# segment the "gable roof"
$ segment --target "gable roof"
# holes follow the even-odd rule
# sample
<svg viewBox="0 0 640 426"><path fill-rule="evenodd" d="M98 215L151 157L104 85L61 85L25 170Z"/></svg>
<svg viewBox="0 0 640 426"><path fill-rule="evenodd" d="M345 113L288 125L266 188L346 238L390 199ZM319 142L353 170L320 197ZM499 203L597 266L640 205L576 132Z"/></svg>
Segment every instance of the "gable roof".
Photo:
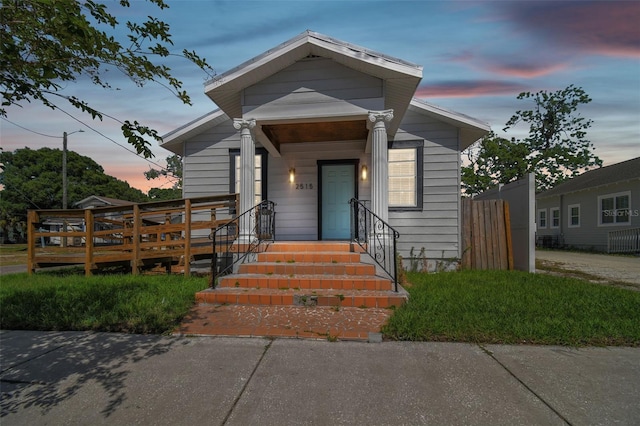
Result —
<svg viewBox="0 0 640 426"><path fill-rule="evenodd" d="M190 138L203 132L208 129L216 126L229 119L229 118L221 109L216 109L193 120L162 136L163 141L160 146L170 151L182 156L183 154L183 143Z"/></svg>
<svg viewBox="0 0 640 426"><path fill-rule="evenodd" d="M490 132L491 129L489 124L461 113L449 110L439 106L414 98L411 102L411 107L417 108L420 111L437 119L450 124L460 129L459 137L460 139L460 150L463 150Z"/></svg>
<svg viewBox="0 0 640 426"><path fill-rule="evenodd" d="M394 119L388 124L387 132L394 135L422 77L422 67L393 57L307 30L301 34L267 51L212 79L205 84L205 93L231 118L242 118L241 91L246 88L257 83L308 56L318 56L331 59L340 64L384 80L386 89L385 100L385 109L394 109Z"/></svg>
<svg viewBox="0 0 640 426"><path fill-rule="evenodd" d="M106 206L119 206L132 205L136 203L130 201L100 196L92 195L84 199L79 201L74 204L76 206L87 205L97 202L102 203Z"/></svg>
<svg viewBox="0 0 640 426"><path fill-rule="evenodd" d="M592 189L598 187L637 179L640 180L640 157L635 158L611 165L588 171L580 175L560 184L553 188L538 194L535 198L545 198L585 190Z"/></svg>

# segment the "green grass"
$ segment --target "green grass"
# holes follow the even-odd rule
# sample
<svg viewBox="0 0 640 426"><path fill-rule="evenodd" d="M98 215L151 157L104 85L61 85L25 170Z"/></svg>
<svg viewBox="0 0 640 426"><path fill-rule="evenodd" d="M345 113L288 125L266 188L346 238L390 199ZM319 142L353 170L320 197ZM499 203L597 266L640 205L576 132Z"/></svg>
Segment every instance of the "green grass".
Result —
<svg viewBox="0 0 640 426"><path fill-rule="evenodd" d="M464 271L452 273L424 274L409 273L408 278L413 285L407 289L410 294L408 303L396 310L383 330L386 336L398 340L429 341L450 341L484 343L507 343L548 344L578 346L592 345L597 346L613 345L640 346L640 293L587 282L579 279L511 271Z"/></svg>
<svg viewBox="0 0 640 426"><path fill-rule="evenodd" d="M2 275L0 289L0 329L52 330L87 330L134 333L165 333L172 330L193 306L196 292L207 287L207 278L185 278L180 275L149 276L111 275L87 277L79 275L39 274L29 276L25 274Z"/></svg>

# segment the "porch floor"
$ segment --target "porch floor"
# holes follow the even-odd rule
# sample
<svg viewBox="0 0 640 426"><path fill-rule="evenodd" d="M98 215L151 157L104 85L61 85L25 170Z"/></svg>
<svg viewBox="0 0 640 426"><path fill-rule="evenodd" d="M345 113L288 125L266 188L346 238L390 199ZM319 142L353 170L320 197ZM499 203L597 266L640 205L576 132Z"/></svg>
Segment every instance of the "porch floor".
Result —
<svg viewBox="0 0 640 426"><path fill-rule="evenodd" d="M393 284L390 280L375 275L375 266L361 262L361 250L347 242L277 242L270 245L265 252L258 255L257 262L240 265L238 273L220 278L216 288L204 290L196 294L197 304L176 330L175 334L192 335L311 338L315 339L379 341L381 328L392 314L392 309L403 304L407 298L406 292L401 287L399 292L392 291Z"/></svg>

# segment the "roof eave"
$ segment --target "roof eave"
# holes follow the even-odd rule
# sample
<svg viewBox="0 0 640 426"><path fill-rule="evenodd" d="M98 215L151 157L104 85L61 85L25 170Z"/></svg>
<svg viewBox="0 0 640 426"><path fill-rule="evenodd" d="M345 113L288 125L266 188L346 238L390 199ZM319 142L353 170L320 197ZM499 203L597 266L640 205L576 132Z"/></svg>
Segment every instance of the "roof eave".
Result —
<svg viewBox="0 0 640 426"><path fill-rule="evenodd" d="M467 148L472 144L486 135L492 130L488 123L481 121L467 115L446 109L423 101L415 98L411 101L411 105L431 114L437 115L440 119L453 125L459 128L460 149L461 151Z"/></svg>
<svg viewBox="0 0 640 426"><path fill-rule="evenodd" d="M185 141L209 128L213 127L227 119L227 117L221 109L216 109L162 136L163 142L159 145L161 147L182 156L183 150L183 144Z"/></svg>
<svg viewBox="0 0 640 426"><path fill-rule="evenodd" d="M411 63L312 32L308 31L216 77L205 84L205 94L231 117L241 116L240 91L310 55L326 57L346 66L391 82L404 82L396 86L402 88L398 94L407 99L406 105L388 105L398 111L397 115L403 115L422 78L422 67ZM390 124L390 131L399 126L399 121Z"/></svg>

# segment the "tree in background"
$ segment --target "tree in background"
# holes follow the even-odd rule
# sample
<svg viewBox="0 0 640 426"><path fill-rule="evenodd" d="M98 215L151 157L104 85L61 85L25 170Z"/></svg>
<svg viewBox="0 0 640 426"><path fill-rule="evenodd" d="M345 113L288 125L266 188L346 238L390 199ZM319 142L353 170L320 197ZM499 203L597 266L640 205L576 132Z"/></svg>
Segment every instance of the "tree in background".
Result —
<svg viewBox="0 0 640 426"><path fill-rule="evenodd" d="M59 102L67 102L93 118L102 120L104 116L120 122L123 134L138 153L148 158L153 156L147 137L161 141L156 131L135 121L122 121L93 108L85 100L63 94L68 83L88 77L94 84L106 89L113 88L106 76L124 74L140 87L149 82L155 82L169 89L185 104L191 104L189 96L182 88L182 82L172 76L170 68L161 62L170 56L181 56L208 73L212 71L209 65L193 51L184 50L179 54L173 54L169 50L173 43L169 30L169 24L150 16L143 22L127 21L123 26L108 9L130 7L130 1L102 3L91 1L61 0L50 1L14 0L0 3L0 88L2 96L2 106L0 116L7 117L7 112L4 107L34 101L39 102L53 109L59 109ZM169 8L162 0L147 0L162 10ZM113 34L125 33L126 37L121 40L116 39ZM160 59L159 64L149 58Z"/></svg>
<svg viewBox="0 0 640 426"><path fill-rule="evenodd" d="M505 184L520 179L528 172L529 166L527 158L529 150L526 144L500 137L492 131L478 143L468 149L467 153L472 163L468 166L462 167L462 184L465 194L471 196L479 194L500 184Z"/></svg>
<svg viewBox="0 0 640 426"><path fill-rule="evenodd" d="M492 133L470 148L467 152L470 164L462 168L462 180L466 195L474 195L501 184L505 184L519 179L528 173L535 173L537 191L547 190L562 182L583 172L602 165L602 161L594 153L594 145L586 138L587 130L592 126L592 120L581 117L577 111L580 106L589 103L591 99L582 88L571 85L566 88L555 92L540 91L534 94L527 92L520 93L516 99L532 100L535 106L530 110L518 110L510 119L503 130L506 132L519 124L529 125L528 136L521 140L513 138L509 140Z"/></svg>
<svg viewBox="0 0 640 426"><path fill-rule="evenodd" d="M164 177L173 183L171 188L151 188L148 193L149 198L154 201L178 199L182 198L182 184L183 170L182 159L179 155L175 154L166 158L167 167L163 169L154 169L152 168L144 173L147 180L157 179L161 177Z"/></svg>
<svg viewBox="0 0 640 426"><path fill-rule="evenodd" d="M44 148L37 150L25 148L10 152L0 151L0 184L4 187L0 193L0 223L6 236L9 227L20 227L25 223L28 209L62 209L62 151L58 149ZM67 161L68 191L69 206L72 206L79 201L92 195L96 195L136 202L145 202L150 200L142 191L131 187L128 183L105 174L103 168L89 157L82 156L69 150Z"/></svg>

